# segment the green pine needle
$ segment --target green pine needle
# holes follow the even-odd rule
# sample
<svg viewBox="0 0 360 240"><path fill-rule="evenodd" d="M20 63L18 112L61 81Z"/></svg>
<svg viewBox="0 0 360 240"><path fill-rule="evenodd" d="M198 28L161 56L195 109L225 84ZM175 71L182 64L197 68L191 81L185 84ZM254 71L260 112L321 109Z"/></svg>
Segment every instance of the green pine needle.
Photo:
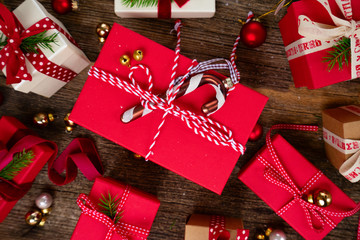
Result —
<svg viewBox="0 0 360 240"><path fill-rule="evenodd" d="M129 7L150 7L157 6L158 4L158 0L122 0L124 6Z"/></svg>
<svg viewBox="0 0 360 240"><path fill-rule="evenodd" d="M333 46L332 50L328 51L328 55L324 57L323 56L323 61L328 63L328 70L331 71L337 63L339 67L340 72L343 68L344 62L347 67L349 65L351 53L351 43L349 38L344 37L340 40Z"/></svg>
<svg viewBox="0 0 360 240"><path fill-rule="evenodd" d="M100 198L100 203L98 203L99 207L102 207L101 212L108 216L109 218L113 220L115 224L120 220L122 216L121 217L122 212L119 213L121 214L116 215L120 199L117 198L117 195L113 198L109 192L107 197L106 197L102 194L101 193L102 198Z"/></svg>
<svg viewBox="0 0 360 240"><path fill-rule="evenodd" d="M20 45L20 49L24 52L29 53L34 53L38 54L37 47L50 50L52 52L54 52L52 47L51 44L55 44L58 45L56 38L58 34L59 33L55 33L49 36L46 36L46 34L47 30L44 31L40 33L26 38L22 41ZM5 38L3 34L0 37L0 48L4 47L7 43L7 38L6 36Z"/></svg>
<svg viewBox="0 0 360 240"><path fill-rule="evenodd" d="M14 177L23 169L30 165L33 161L34 156L33 151L29 150L31 151L26 152L25 149L23 151L18 153L14 155L13 160L0 171L0 177L7 180L13 180Z"/></svg>

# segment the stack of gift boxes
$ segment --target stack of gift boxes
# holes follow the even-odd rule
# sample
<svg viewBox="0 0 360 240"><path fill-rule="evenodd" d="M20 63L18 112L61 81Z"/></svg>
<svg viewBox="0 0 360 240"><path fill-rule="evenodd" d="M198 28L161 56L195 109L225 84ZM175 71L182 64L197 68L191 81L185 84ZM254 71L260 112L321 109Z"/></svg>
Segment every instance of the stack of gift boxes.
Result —
<svg viewBox="0 0 360 240"><path fill-rule="evenodd" d="M212 63L199 63L180 55L175 65L177 78L173 78L174 52L120 25L115 23L93 67L70 116L72 121L220 195L234 168L267 101L267 97L237 82L236 69L230 69L230 79L212 69L195 71L196 67ZM238 178L252 190L305 239L322 239L344 218L357 212L359 206L307 160L279 134L271 136L269 131L266 137L266 145L241 169ZM339 0L319 1L302 0L292 3L279 25L296 87L306 86L310 89L322 87L359 76L356 59L341 70L335 68L329 71L327 63L322 60L337 39L347 37L356 42L358 27L346 23L360 19L359 2L351 1L353 15L345 15L349 8ZM12 12L18 21L14 27L20 34L19 38L45 31L48 36L55 32L57 44L52 51L44 50L37 53L19 53L15 66L11 57L7 57L1 69L15 89L26 93L30 91L47 97L51 96L86 67L89 61L61 22L48 13L42 5L35 0L27 0ZM81 194L76 201L82 212L71 239L147 239L160 204L156 197L109 178L97 177L89 195ZM346 179L354 183L360 179L360 107L351 105L323 111L323 135L327 157ZM138 6L131 1L115 0L115 13L121 17L157 17L161 18L196 17L212 17L215 13L215 0L207 1L159 1L158 5ZM238 240L248 239L249 231L245 230L241 219L218 216L194 214L186 222L185 240L218 239ZM20 171L16 177L9 182L7 188L23 186L24 194L40 170L55 152L47 144L31 148L35 156L31 165ZM0 171L8 164L9 153L13 153L22 138L16 133L27 128L11 116L0 119L0 150L6 150L6 154L0 153ZM322 27L316 23L333 25L343 19L346 31L353 33L345 36L332 36L327 39L310 32L314 29L305 24L311 20L318 29ZM5 193L0 193L1 222L21 196L15 200ZM117 202L115 215L110 216L101 210L104 196L108 196ZM297 125L277 125L271 130L282 129L304 130L315 131L316 127ZM10 41L0 53L6 57L6 51L18 51L11 43L14 32L3 31ZM122 66L119 59L130 54L136 50L145 55L138 59L127 59ZM181 98L170 100L175 86L185 79L186 83L179 85ZM207 102L215 102L216 109L207 115L203 110ZM158 98L166 92L166 100ZM321 199L321 194L332 200ZM105 117L107 124L100 124ZM15 24L7 21L0 24ZM353 58L357 53L352 49Z"/></svg>

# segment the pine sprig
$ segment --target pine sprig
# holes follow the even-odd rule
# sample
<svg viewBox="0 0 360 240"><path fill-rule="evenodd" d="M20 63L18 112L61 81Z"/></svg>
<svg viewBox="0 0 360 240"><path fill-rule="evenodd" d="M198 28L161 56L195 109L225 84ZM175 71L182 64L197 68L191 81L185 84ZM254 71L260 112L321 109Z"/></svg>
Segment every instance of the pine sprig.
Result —
<svg viewBox="0 0 360 240"><path fill-rule="evenodd" d="M323 62L328 62L328 70L330 71L334 68L335 64L339 64L339 68L340 72L343 68L343 66L344 62L346 66L348 66L350 61L351 51L351 43L349 38L344 37L340 40L333 46L332 50L328 51L328 55L323 58Z"/></svg>
<svg viewBox="0 0 360 240"><path fill-rule="evenodd" d="M113 198L109 192L107 197L106 197L102 194L101 193L102 198L100 198L100 203L98 203L99 207L102 207L101 212L108 216L109 218L113 220L115 224L120 220L122 216L121 217L122 212L119 213L121 214L116 215L116 214L119 204L120 199L117 198L117 195Z"/></svg>
<svg viewBox="0 0 360 240"><path fill-rule="evenodd" d="M158 4L158 0L122 0L124 6L129 7L150 7L157 6Z"/></svg>
<svg viewBox="0 0 360 240"><path fill-rule="evenodd" d="M55 44L58 45L56 38L58 34L59 33L54 33L50 36L46 36L46 34L47 30L44 31L40 33L26 38L22 41L20 45L20 49L24 52L29 53L34 53L38 54L37 47L50 50L52 52L54 52L52 47L51 44ZM0 48L1 48L7 45L7 38L2 35L0 37Z"/></svg>
<svg viewBox="0 0 360 240"><path fill-rule="evenodd" d="M26 152L25 149L23 151L16 154L14 156L11 162L3 168L0 172L0 177L7 180L13 180L14 177L23 169L30 165L33 161L34 155L32 150Z"/></svg>

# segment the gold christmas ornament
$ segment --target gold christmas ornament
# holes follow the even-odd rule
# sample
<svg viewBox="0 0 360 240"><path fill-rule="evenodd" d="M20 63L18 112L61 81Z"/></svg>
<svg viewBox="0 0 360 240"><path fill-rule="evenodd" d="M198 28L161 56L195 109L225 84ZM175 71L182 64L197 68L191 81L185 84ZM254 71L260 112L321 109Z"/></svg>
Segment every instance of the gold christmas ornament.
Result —
<svg viewBox="0 0 360 240"><path fill-rule="evenodd" d="M29 211L25 216L25 220L28 225L33 226L34 226L40 223L42 218L43 217L41 212L36 210L34 211Z"/></svg>
<svg viewBox="0 0 360 240"><path fill-rule="evenodd" d="M315 192L314 196L315 202L316 205L321 207L325 207L329 206L332 202L332 196L329 191L324 190L320 190L320 191Z"/></svg>
<svg viewBox="0 0 360 240"><path fill-rule="evenodd" d="M133 153L133 157L136 159L140 159L143 157L139 154L135 153Z"/></svg>
<svg viewBox="0 0 360 240"><path fill-rule="evenodd" d="M135 50L133 54L133 58L137 61L141 61L143 58L143 52L140 50Z"/></svg>
<svg viewBox="0 0 360 240"><path fill-rule="evenodd" d="M256 239L260 240L264 240L265 239L265 235L263 234L257 234L256 237Z"/></svg>
<svg viewBox="0 0 360 240"><path fill-rule="evenodd" d="M47 218L46 216L43 216L38 224L38 226L43 227L45 225Z"/></svg>
<svg viewBox="0 0 360 240"><path fill-rule="evenodd" d="M265 236L268 237L269 237L271 233L273 230L273 229L269 227L269 229L268 227L265 231Z"/></svg>
<svg viewBox="0 0 360 240"><path fill-rule="evenodd" d="M130 57L127 55L122 55L120 58L120 62L123 66L127 66L130 67Z"/></svg>
<svg viewBox="0 0 360 240"><path fill-rule="evenodd" d="M33 118L33 122L38 126L42 127L46 127L49 123L54 121L56 117L54 114L50 113L46 114L47 113L36 113Z"/></svg>
<svg viewBox="0 0 360 240"><path fill-rule="evenodd" d="M51 212L52 208L50 206L49 208L41 209L42 214L45 215L49 215Z"/></svg>
<svg viewBox="0 0 360 240"><path fill-rule="evenodd" d="M306 197L306 201L310 203L314 204L314 197L312 193L309 193Z"/></svg>
<svg viewBox="0 0 360 240"><path fill-rule="evenodd" d="M69 119L70 113L67 113L64 118L65 127L65 131L68 133L71 133L75 127L76 125L73 121Z"/></svg>
<svg viewBox="0 0 360 240"><path fill-rule="evenodd" d="M105 23L102 23L98 24L96 28L96 32L99 37L99 41L100 43L104 43L109 33L111 28L109 24Z"/></svg>

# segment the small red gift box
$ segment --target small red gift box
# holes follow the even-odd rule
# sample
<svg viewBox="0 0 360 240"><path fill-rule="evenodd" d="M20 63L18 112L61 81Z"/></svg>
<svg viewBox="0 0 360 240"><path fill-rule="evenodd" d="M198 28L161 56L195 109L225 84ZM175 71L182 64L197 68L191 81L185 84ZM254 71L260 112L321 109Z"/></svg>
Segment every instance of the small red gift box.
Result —
<svg viewBox="0 0 360 240"><path fill-rule="evenodd" d="M335 43L334 41L322 41L314 39L305 38L298 33L299 20L298 19L300 15L305 15L315 22L326 24L334 26L334 24L330 16L318 1L310 0L300 0L292 3L283 19L279 23L280 30L294 81L296 87L301 87L305 86L310 89L315 89L351 79L351 67L343 64L343 69L339 71L337 63L331 71L329 71L327 62L324 62L324 58ZM360 1L351 1L352 9L352 16L354 20L360 20ZM335 0L328 0L333 14L338 17L344 19L344 17L336 3Z"/></svg>
<svg viewBox="0 0 360 240"><path fill-rule="evenodd" d="M140 103L139 98L93 76L89 76L70 116L74 122L99 134L130 150L143 156L147 154L154 137L161 122L164 112L157 110L132 122L125 124L120 121L120 117L124 111ZM198 135L178 118L169 114L166 118L154 148L150 160L207 188L220 195L239 157L240 153L227 146L218 146ZM171 79L172 68L174 61L174 52L118 24L114 24L105 44L94 66L108 72L121 79L128 80L129 68L120 64L119 59L124 53L128 55L138 49L142 50L144 54L141 64L149 67L154 81L155 93L162 93L167 90ZM211 115L211 119L222 124L232 131L234 140L245 145L266 103L268 98L240 84L236 84L235 88L228 96L224 105L218 111ZM197 89L195 93L187 94L174 102L182 109L189 110L201 116L201 106L212 99L214 95L213 88L208 85ZM180 56L177 73L182 76L193 62L184 56ZM147 85L145 74L136 72L135 77L144 90ZM138 63L134 60L130 61L132 65Z"/></svg>
<svg viewBox="0 0 360 240"><path fill-rule="evenodd" d="M78 200L78 204L83 210L72 236L70 240L102 240L106 239L110 240L120 240L125 238L131 240L141 240L146 239L156 215L160 204L159 200L153 196L109 178L98 177L95 181L90 193L88 197L82 194ZM93 210L99 208L97 204L101 203L100 199L109 195L110 194L114 198L119 199L119 205L121 217L117 224L115 226L111 221L107 222L108 217L102 214L97 210ZM80 203L87 198L87 201L85 205ZM90 205L89 209L86 205Z"/></svg>
<svg viewBox="0 0 360 240"><path fill-rule="evenodd" d="M287 174L292 180L294 186L287 182L285 176L271 153L268 146L263 147L249 163L243 168L239 174L239 179L243 182L275 211L280 216L300 234L306 239L311 240L316 240L324 238L345 216L353 215L347 211L353 211L357 204L351 199L319 170L315 167L305 158L280 135L276 135L271 139L272 145L280 163ZM332 195L332 203L326 207L320 207L303 200L310 194L320 190L326 190ZM324 221L323 226L317 216ZM326 213L321 211L329 211Z"/></svg>
<svg viewBox="0 0 360 240"><path fill-rule="evenodd" d="M56 150L51 148L48 144L44 143L42 144L38 144L34 146L29 149L24 149L27 151L32 150L34 157L30 165L22 169L14 178L11 182L16 184L20 184L31 183L35 179L37 175L46 163L52 156ZM26 127L14 117L3 116L0 120L0 149L2 151L1 146L6 148L10 147L9 152L11 149L11 147L16 147L16 143L25 135L21 133L24 129L26 131L29 129ZM2 222L17 202L17 200L13 201L7 201L0 197L0 222ZM4 158L0 158L0 164L3 159Z"/></svg>

